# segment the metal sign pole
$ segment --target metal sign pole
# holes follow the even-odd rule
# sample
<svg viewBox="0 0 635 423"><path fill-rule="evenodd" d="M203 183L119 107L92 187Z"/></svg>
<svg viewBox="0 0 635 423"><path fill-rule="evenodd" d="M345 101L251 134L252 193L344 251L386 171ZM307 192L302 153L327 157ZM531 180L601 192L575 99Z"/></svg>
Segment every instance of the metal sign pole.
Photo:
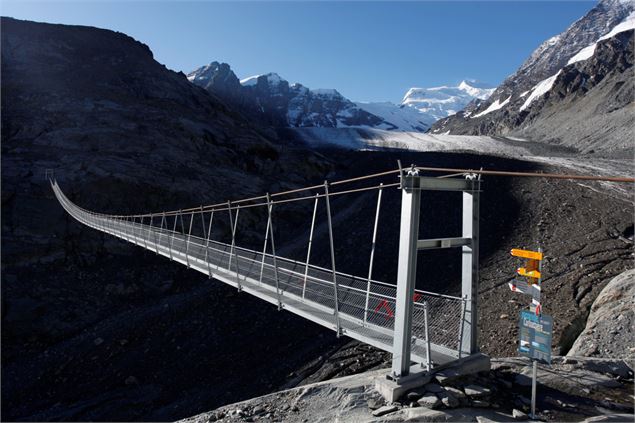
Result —
<svg viewBox="0 0 635 423"><path fill-rule="evenodd" d="M542 248L538 248L536 251L517 249L511 249L511 256L527 259L525 266L517 269L516 273L527 278L529 280L515 280L509 283L510 289L514 292L518 292L532 297L529 310L521 310L519 325L519 346L518 350L520 354L529 357L532 363L531 408L530 419L537 419L536 410L537 392L537 364L539 360L551 364L551 349L553 329L553 320L551 316L542 314L541 296L542 262L544 258Z"/></svg>
<svg viewBox="0 0 635 423"><path fill-rule="evenodd" d="M535 412L536 404L536 391L537 369L537 360L533 359L532 360L533 365L532 374L532 387L531 410L531 416L530 414L531 419L536 419L537 417Z"/></svg>

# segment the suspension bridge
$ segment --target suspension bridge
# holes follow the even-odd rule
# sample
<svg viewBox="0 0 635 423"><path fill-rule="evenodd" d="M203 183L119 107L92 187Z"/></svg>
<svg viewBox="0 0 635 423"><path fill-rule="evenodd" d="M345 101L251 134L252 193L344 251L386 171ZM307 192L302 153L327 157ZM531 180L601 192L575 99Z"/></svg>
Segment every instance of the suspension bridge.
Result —
<svg viewBox="0 0 635 423"><path fill-rule="evenodd" d="M479 179L420 177L416 169L392 171L267 195L184 210L132 215L108 215L85 210L68 199L54 178L49 179L56 198L69 215L81 223L171 259L245 292L330 329L396 355L394 376L407 375L412 361L423 365L427 368L452 361L475 350L475 336L472 323L475 309L474 287L477 274L477 240ZM371 190L378 191L369 270L368 275L356 276L336 271L330 199L335 196L350 195ZM408 282L402 285L374 280L372 276L374 251L383 189L402 189L402 214L398 280ZM464 191L464 236L460 238L417 240L420 191L426 190ZM464 281L468 286L460 297L415 289L416 250L455 247L464 249L463 269ZM296 201L312 201L313 209L305 261L292 260L276 254L273 209L278 204ZM263 250L257 251L236 246L236 233L240 210L256 207L264 209L267 217ZM323 268L309 263L319 200L326 204L331 262L331 268ZM220 217L229 218L232 240L229 244L215 239L214 224ZM391 175L398 181L333 192L334 187ZM316 190L322 193L301 196L307 192Z"/></svg>
<svg viewBox="0 0 635 423"><path fill-rule="evenodd" d="M86 210L67 199L52 174L48 176L56 198L69 215L83 224L161 255L272 304L335 331L337 336L344 335L391 353L393 357L391 373L387 376L397 384L408 379L414 365L427 370L477 353L477 321L479 202L482 174L509 176L529 176L633 182L633 178L600 178L577 175L558 175L434 168L401 168L395 170L276 193L189 209L131 215L109 215ZM368 274L357 276L337 271L330 200L337 196L349 195L376 190L377 197ZM385 189L401 189L401 207L397 277L396 284L373 280L373 263L382 195ZM418 240L421 191L437 191L462 192L462 236ZM418 250L461 248L461 297L415 289ZM314 202L305 261L292 260L276 254L273 207L281 204L301 201ZM237 246L236 233L240 210L259 209L267 213L263 249L258 251ZM323 268L310 263L317 208L320 201L325 201L331 268ZM227 217L231 235L231 243L216 239L215 223L223 216ZM373 183L359 188L358 184L392 176L388 183ZM438 177L420 176L419 170L446 173ZM351 184L357 184L354 188L341 189Z"/></svg>

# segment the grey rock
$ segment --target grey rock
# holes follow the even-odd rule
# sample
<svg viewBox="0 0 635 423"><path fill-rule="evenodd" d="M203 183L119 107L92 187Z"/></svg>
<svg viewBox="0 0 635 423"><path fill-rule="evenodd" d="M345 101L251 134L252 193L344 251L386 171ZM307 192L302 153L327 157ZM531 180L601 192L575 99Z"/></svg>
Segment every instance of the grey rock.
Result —
<svg viewBox="0 0 635 423"><path fill-rule="evenodd" d="M418 404L422 407L430 408L433 409L437 408L441 405L441 401L436 395L432 394L426 394L417 401Z"/></svg>
<svg viewBox="0 0 635 423"><path fill-rule="evenodd" d="M444 406L448 408L454 408L459 406L460 405L460 401L452 394L448 392L446 392L438 394Z"/></svg>
<svg viewBox="0 0 635 423"><path fill-rule="evenodd" d="M383 398L379 397L380 398L371 398L367 400L367 405L369 409L374 410L378 409L386 404Z"/></svg>
<svg viewBox="0 0 635 423"><path fill-rule="evenodd" d="M411 401L416 401L423 396L423 393L415 390L416 391L412 391L407 394L407 399Z"/></svg>
<svg viewBox="0 0 635 423"><path fill-rule="evenodd" d="M631 414L605 414L607 415L602 415L590 417L582 421L582 423L607 422L631 422L635 421L635 415Z"/></svg>
<svg viewBox="0 0 635 423"><path fill-rule="evenodd" d="M398 410L398 407L394 405L386 405L382 407L373 411L372 414L373 416L378 417L391 413L392 413Z"/></svg>
<svg viewBox="0 0 635 423"><path fill-rule="evenodd" d="M512 411L512 415L514 419L519 420L526 420L528 419L528 415L522 411L517 409L513 409Z"/></svg>
<svg viewBox="0 0 635 423"><path fill-rule="evenodd" d="M97 346L101 345L104 341L101 337L95 338L93 342L95 346Z"/></svg>
<svg viewBox="0 0 635 423"><path fill-rule="evenodd" d="M471 385L465 386L464 391L467 396L474 398L480 398L488 396L491 394L491 390L488 388L477 385Z"/></svg>
<svg viewBox="0 0 635 423"><path fill-rule="evenodd" d="M445 389L447 392L451 394L455 397L460 400L466 398L466 394L461 390L457 388L447 386Z"/></svg>
<svg viewBox="0 0 635 423"><path fill-rule="evenodd" d="M585 328L581 333L567 353L567 358L562 362L574 363L569 356L598 356L620 358L629 356L631 352L627 349L632 346L630 340L635 339L635 269L631 269L620 274L611 280L604 288L593 303ZM611 336L611 331L615 329L613 319L617 316L628 322L620 331L620 336Z"/></svg>

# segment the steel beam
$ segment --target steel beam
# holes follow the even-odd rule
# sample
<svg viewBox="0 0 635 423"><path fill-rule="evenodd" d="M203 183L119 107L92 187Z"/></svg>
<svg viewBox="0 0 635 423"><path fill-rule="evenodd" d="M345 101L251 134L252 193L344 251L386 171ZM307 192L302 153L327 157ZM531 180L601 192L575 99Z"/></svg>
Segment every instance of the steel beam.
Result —
<svg viewBox="0 0 635 423"><path fill-rule="evenodd" d="M471 180L446 178L423 177L419 177L419 189L433 191L472 191L475 187Z"/></svg>
<svg viewBox="0 0 635 423"><path fill-rule="evenodd" d="M470 246L472 242L472 238L464 238L459 237L455 238L441 238L433 239L417 240L417 249L420 250L433 249L450 248L464 246Z"/></svg>
<svg viewBox="0 0 635 423"><path fill-rule="evenodd" d="M420 183L421 179L417 175L417 171L410 171L408 175L402 176L402 201L399 250L395 318L394 329L393 354L391 375L396 381L408 375L410 370L412 339L412 321L413 299L416 281L417 255L417 244L419 229L420 203L421 196Z"/></svg>
<svg viewBox="0 0 635 423"><path fill-rule="evenodd" d="M465 306L463 312L460 353L469 355L478 352L477 335L477 313L478 283L479 271L478 267L479 255L479 202L480 180L469 181L464 181L474 185L474 190L463 192L462 237L472 239L471 245L466 245L462 247L462 297L465 298Z"/></svg>

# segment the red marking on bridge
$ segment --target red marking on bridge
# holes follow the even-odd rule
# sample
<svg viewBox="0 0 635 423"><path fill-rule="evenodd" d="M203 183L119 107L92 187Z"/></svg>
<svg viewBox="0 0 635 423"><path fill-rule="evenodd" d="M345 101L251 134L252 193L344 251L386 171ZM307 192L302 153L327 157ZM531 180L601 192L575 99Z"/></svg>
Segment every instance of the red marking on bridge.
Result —
<svg viewBox="0 0 635 423"><path fill-rule="evenodd" d="M378 312L383 309L385 309L387 314L386 319L390 318L394 318L394 313L388 301L384 299L378 305L374 310L374 312ZM417 302L418 300L422 298L422 294L419 293L415 293L413 297L413 302Z"/></svg>

